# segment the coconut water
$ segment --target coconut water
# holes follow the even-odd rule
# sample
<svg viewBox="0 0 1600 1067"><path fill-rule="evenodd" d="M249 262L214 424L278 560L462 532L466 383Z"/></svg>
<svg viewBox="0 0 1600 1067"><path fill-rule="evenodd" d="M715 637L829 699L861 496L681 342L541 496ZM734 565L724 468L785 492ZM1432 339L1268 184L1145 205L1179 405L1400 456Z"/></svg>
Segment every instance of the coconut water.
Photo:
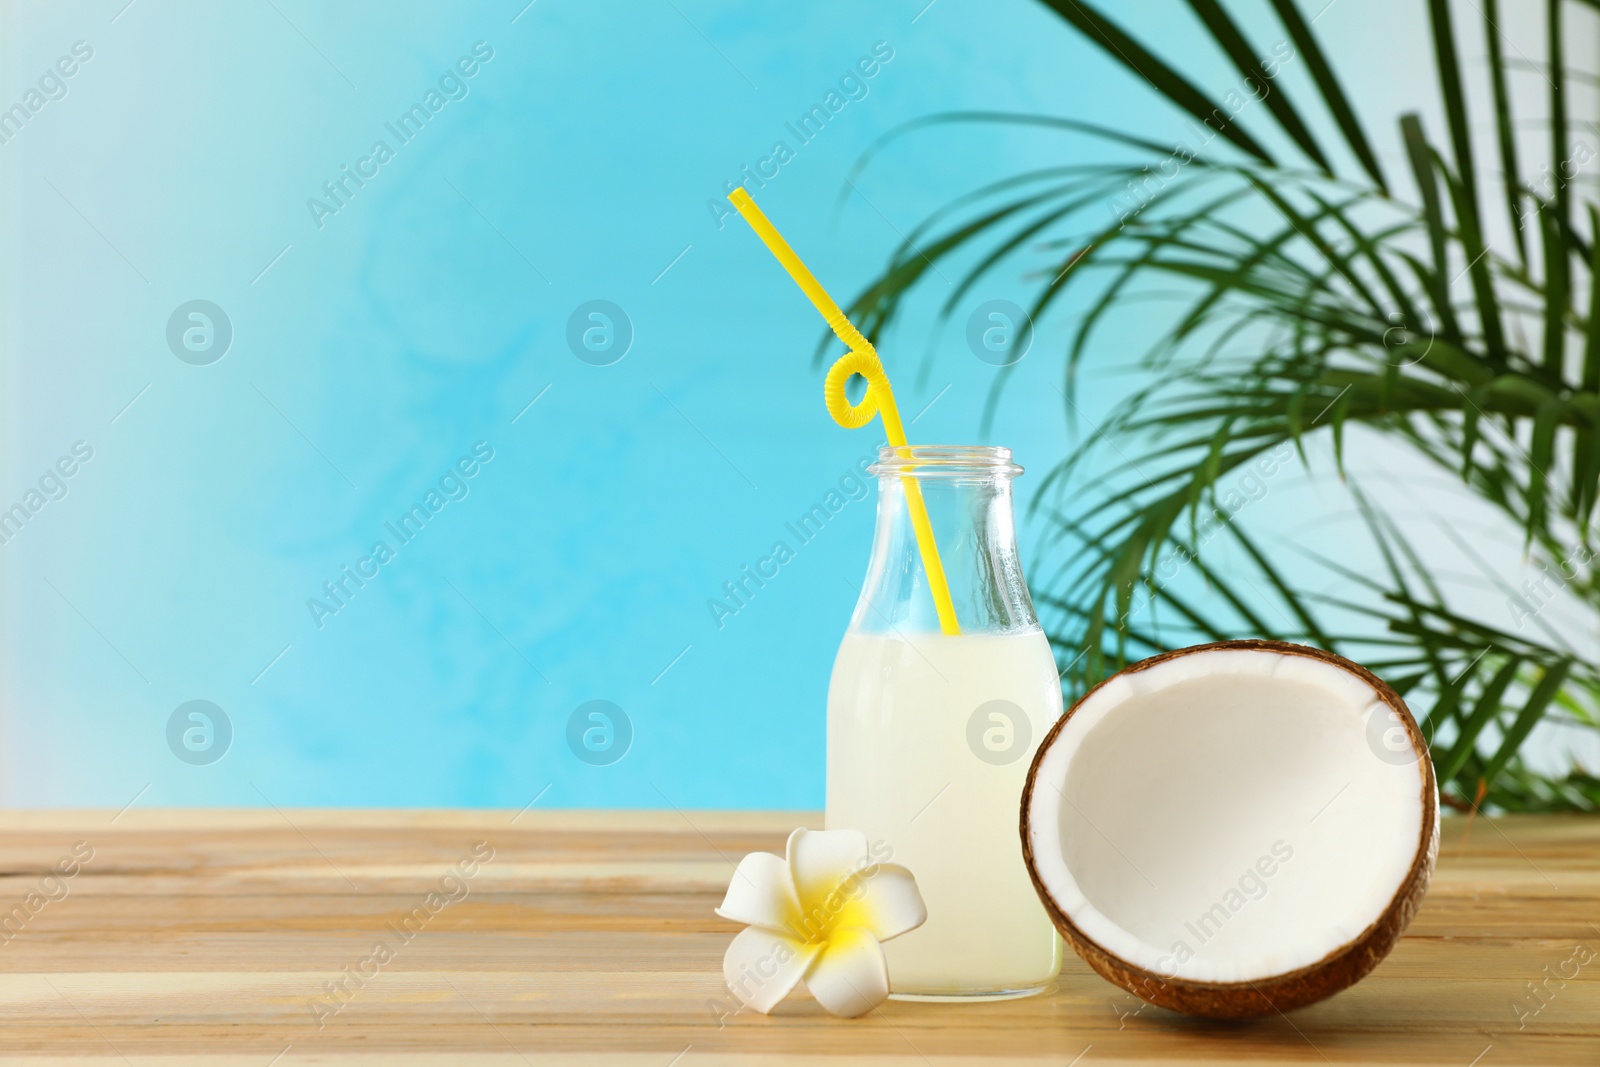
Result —
<svg viewBox="0 0 1600 1067"><path fill-rule="evenodd" d="M828 697L826 826L857 829L893 850L890 860L910 868L928 908L925 925L884 945L892 991L896 996L953 997L1026 995L1053 980L1060 967L1061 943L1034 890L1023 861L1018 828L1020 798L1028 766L1045 733L1063 713L1061 689L1047 638L1037 631L968 635L847 633L836 658Z"/></svg>

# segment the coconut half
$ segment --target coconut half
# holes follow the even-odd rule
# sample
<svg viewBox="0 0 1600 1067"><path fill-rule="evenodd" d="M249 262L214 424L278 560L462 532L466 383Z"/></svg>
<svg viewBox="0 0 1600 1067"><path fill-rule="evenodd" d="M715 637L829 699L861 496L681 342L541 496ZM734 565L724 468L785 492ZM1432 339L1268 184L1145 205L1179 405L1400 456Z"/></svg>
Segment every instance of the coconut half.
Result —
<svg viewBox="0 0 1600 1067"><path fill-rule="evenodd" d="M1192 1015L1235 1020L1294 1009L1345 989L1371 971L1394 946L1425 894L1438 848L1438 799L1434 772L1423 737L1403 700L1373 674L1342 657L1304 646L1264 641L1233 641L1172 651L1129 667L1088 692L1054 725L1037 750L1022 797L1021 834L1026 863L1041 899L1059 930L1083 959L1104 977L1146 1001Z"/></svg>

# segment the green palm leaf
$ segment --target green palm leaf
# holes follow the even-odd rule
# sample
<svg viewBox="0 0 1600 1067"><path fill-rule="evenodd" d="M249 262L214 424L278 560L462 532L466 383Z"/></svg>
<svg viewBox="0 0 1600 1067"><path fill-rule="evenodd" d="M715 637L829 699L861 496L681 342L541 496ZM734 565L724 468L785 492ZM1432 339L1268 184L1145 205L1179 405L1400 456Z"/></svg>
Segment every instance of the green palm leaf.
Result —
<svg viewBox="0 0 1600 1067"><path fill-rule="evenodd" d="M1137 302L1164 301L1171 316L1160 337L1132 363L1147 377L1094 425L1095 436L1049 471L1032 515L1044 532L1035 596L1073 692L1154 651L1193 641L1265 636L1313 643L1364 661L1386 674L1420 713L1447 799L1464 811L1480 800L1503 811L1600 810L1595 768L1537 769L1526 755L1543 722L1600 731L1600 669L1569 647L1562 628L1497 573L1457 530L1442 533L1506 599L1518 624L1510 628L1455 606L1445 576L1345 463L1354 433L1421 457L1520 534L1527 554L1557 568L1567 606L1600 617L1600 590L1587 537L1600 486L1600 212L1567 180L1543 191L1522 185L1505 60L1496 33L1489 33L1488 81L1495 112L1492 128L1516 248L1508 259L1487 244L1464 82L1449 0L1427 0L1448 155L1432 145L1416 113L1399 115L1399 132L1415 191L1404 197L1390 187L1329 60L1292 0L1270 0L1317 92L1300 100L1274 80L1254 121L1271 123L1310 165L1283 162L1234 120L1219 125L1218 154L1200 154L1107 219L1096 210L1170 155L1164 145L1073 117L967 113L918 120L887 139L946 123L991 122L1093 138L1139 159L1132 163L1084 162L1005 179L956 200L920 224L848 310L872 336L890 327L910 290L936 269L955 281L939 313L952 316L977 283L1025 257L1039 279L1029 305L1036 322L1076 293L1087 297L1067 329L1061 389L1069 421L1082 418L1074 387L1102 329ZM1321 443L1347 486L1378 566L1369 573L1258 532L1239 487L1292 463L1318 469ZM1184 115L1205 122L1220 112L1192 79L1084 0L1041 0L1095 47L1142 78ZM1216 51L1244 78L1265 74L1235 11L1222 0L1189 0ZM1562 0L1550 0L1551 160L1559 177L1573 126L1561 52ZM1000 373L983 410L986 432L1011 373ZM1335 594L1308 591L1317 574L1337 587ZM1492 31L1500 8L1489 0L1482 17Z"/></svg>

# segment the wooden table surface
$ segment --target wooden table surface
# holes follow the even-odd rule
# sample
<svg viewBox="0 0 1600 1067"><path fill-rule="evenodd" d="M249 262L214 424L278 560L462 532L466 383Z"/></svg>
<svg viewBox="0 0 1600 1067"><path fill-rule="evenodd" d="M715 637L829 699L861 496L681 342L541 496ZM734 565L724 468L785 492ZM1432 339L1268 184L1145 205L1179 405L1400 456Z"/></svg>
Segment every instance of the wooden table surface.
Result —
<svg viewBox="0 0 1600 1067"><path fill-rule="evenodd" d="M712 915L738 858L755 849L779 851L793 825L821 825L816 814L748 813L149 811L9 813L0 820L0 1062L309 1064L608 1063L685 1067L697 1064L1033 1062L1088 1067L1096 1063L1392 1063L1490 1067L1506 1064L1600 1064L1600 957L1562 983L1578 945L1600 953L1600 817L1512 818L1446 823L1438 871L1421 913L1390 959L1357 988L1294 1014L1236 1026L1199 1022L1147 1007L1099 979L1071 954L1053 990L1028 1000L968 1006L892 1002L860 1021L834 1020L801 996L767 1018L748 1011L719 1018L721 953L737 928ZM1528 986L1551 975L1541 1008Z"/></svg>

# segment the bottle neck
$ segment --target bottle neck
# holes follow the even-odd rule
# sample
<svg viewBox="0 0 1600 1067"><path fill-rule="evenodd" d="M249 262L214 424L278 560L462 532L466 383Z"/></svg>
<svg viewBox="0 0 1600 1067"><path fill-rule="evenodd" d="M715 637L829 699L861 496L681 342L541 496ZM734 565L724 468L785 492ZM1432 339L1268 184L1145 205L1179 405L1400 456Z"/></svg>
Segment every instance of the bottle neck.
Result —
<svg viewBox="0 0 1600 1067"><path fill-rule="evenodd" d="M879 476L879 498L871 561L850 626L851 632L883 634L939 633L941 629L934 594L912 518L908 487L913 486L927 515L961 635L1021 633L1040 628L1024 579L1017 547L1012 497L1012 479L1022 470L1011 461L1009 449L941 446L882 448L879 461L871 470Z"/></svg>

